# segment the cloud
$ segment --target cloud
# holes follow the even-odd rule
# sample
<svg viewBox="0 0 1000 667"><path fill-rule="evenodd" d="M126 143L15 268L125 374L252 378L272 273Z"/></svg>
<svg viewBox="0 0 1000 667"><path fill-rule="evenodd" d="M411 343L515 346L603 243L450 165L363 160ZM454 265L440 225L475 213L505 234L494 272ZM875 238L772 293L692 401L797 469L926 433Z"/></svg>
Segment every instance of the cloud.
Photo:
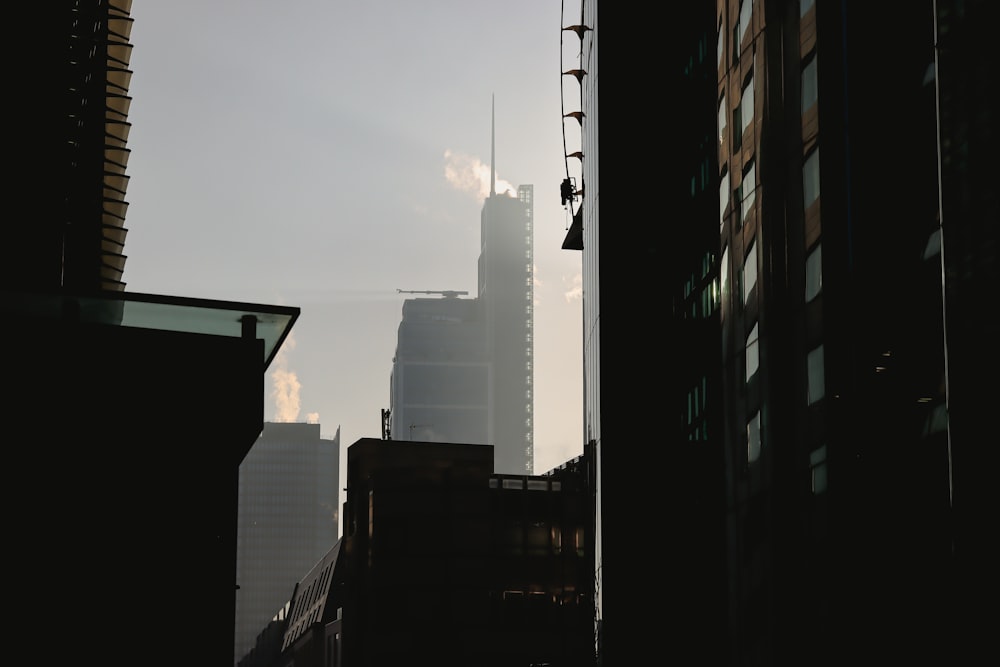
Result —
<svg viewBox="0 0 1000 667"><path fill-rule="evenodd" d="M291 331L273 360L274 369L271 374L272 384L272 390L271 395L275 402L275 422L295 422L298 418L300 407L300 393L301 385L295 373L288 370L286 351L294 350L296 344Z"/></svg>
<svg viewBox="0 0 1000 667"><path fill-rule="evenodd" d="M570 282L571 284L570 288L563 294L567 302L571 302L582 298L582 273L577 273L568 281L564 278L564 282Z"/></svg>
<svg viewBox="0 0 1000 667"><path fill-rule="evenodd" d="M319 424L319 412L311 412L307 414L307 423L312 424Z"/></svg>
<svg viewBox="0 0 1000 667"><path fill-rule="evenodd" d="M491 166L475 157L459 153L446 149L444 153L445 162L444 173L446 181L454 188L483 200L489 196L491 183ZM514 184L496 177L495 182L495 189L497 193L515 195L517 190Z"/></svg>

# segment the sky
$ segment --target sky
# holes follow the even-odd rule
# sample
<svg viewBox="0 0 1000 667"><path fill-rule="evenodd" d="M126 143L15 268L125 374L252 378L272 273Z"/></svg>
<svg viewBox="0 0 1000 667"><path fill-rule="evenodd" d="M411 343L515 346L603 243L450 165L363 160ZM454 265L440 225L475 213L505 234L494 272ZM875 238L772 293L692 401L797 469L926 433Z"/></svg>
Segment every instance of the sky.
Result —
<svg viewBox="0 0 1000 667"><path fill-rule="evenodd" d="M560 248L572 215L559 198L559 184L568 172L565 155L579 149L579 129L564 118L563 88L572 96L570 32L563 31L563 0L513 0L502 4L461 0L359 2L355 0L133 0L131 87L125 289L132 292L299 307L302 313L264 378L265 421L319 422L322 438L341 431L341 481L345 480L346 448L360 438L381 437L381 410L389 408L390 374L404 298L398 290L461 290L476 295L481 210L490 182L491 110L495 110L496 190L534 185L535 333L535 474L544 472L582 453L582 346L581 253ZM211 405L194 405L191 410L212 411Z"/></svg>

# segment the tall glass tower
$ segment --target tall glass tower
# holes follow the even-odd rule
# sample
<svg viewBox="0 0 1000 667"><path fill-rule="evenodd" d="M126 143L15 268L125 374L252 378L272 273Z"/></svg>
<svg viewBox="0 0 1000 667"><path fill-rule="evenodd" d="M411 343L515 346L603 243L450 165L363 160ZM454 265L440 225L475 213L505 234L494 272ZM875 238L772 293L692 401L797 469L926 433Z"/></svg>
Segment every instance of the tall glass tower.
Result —
<svg viewBox="0 0 1000 667"><path fill-rule="evenodd" d="M331 549L339 534L339 474L340 440L339 427L333 439L321 438L319 424L265 422L263 430L240 466L237 559L236 630L234 652L234 665L254 646L256 637L276 615L281 613L292 596L296 583Z"/></svg>

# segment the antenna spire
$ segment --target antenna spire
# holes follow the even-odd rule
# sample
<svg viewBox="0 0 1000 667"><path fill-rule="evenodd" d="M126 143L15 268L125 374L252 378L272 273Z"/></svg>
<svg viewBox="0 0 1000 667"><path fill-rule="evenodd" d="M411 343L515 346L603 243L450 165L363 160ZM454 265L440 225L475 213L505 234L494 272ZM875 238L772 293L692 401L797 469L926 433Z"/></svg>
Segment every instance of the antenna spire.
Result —
<svg viewBox="0 0 1000 667"><path fill-rule="evenodd" d="M494 197L496 193L495 188L495 94L491 98L491 182L490 197Z"/></svg>

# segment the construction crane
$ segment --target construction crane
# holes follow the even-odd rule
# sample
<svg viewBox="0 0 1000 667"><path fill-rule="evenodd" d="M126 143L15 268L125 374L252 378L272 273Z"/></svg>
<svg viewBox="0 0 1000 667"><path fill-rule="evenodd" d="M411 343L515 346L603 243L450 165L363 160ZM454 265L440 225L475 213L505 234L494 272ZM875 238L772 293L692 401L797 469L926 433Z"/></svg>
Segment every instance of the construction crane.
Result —
<svg viewBox="0 0 1000 667"><path fill-rule="evenodd" d="M454 298L460 295L467 295L468 291L444 290L407 290L397 289L397 293L418 294L438 294L443 296L446 298Z"/></svg>

